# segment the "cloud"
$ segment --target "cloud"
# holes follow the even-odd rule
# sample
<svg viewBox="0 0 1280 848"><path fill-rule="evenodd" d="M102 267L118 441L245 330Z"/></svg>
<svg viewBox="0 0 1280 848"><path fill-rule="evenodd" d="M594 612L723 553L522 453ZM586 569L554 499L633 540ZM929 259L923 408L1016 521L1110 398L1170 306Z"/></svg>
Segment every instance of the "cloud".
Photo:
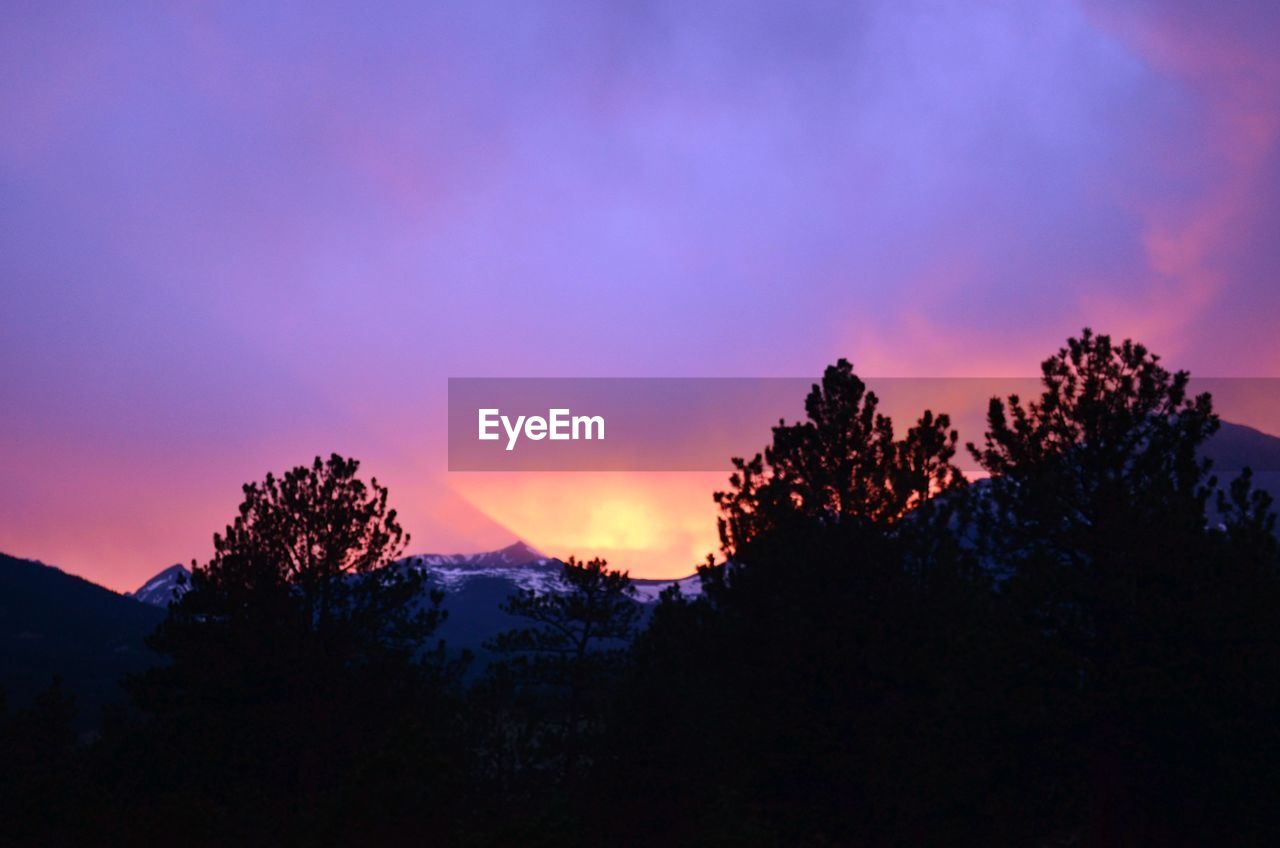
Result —
<svg viewBox="0 0 1280 848"><path fill-rule="evenodd" d="M502 522L446 493L443 387L447 376L805 376L844 355L869 374L1026 374L1080 326L1136 336L1198 373L1270 373L1280 362L1269 316L1276 314L1277 128L1276 13L1272 4L1130 3L671 3L422 4L369 11L325 2L299 10L258 4L178 5L153 14L89 4L51 8L13 3L0 12L0 108L0 293L6 318L0 377L0 463L27 463L44 433L111 452L119 485L141 487L167 475L182 482L168 500L216 504L230 459L244 479L339 448L391 474L415 505L409 526L423 546L459 548L502 542ZM212 507L179 532L98 561L80 552L63 564L111 579L189 556L226 517ZM38 510L84 516L104 509L99 472L49 459L66 473ZM55 531L27 532L11 515L17 495L0 493L0 543L58 550ZM103 531L102 546L148 537L150 504ZM589 498L564 512L588 520Z"/></svg>

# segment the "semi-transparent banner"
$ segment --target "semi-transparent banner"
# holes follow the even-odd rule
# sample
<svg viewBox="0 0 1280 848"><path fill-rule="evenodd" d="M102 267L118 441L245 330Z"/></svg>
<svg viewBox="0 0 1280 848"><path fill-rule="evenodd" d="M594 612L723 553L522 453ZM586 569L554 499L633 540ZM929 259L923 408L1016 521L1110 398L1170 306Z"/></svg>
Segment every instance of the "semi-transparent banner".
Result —
<svg viewBox="0 0 1280 848"><path fill-rule="evenodd" d="M728 469L731 456L752 456L770 442L771 428L781 420L791 423L805 418L804 402L815 381L811 378L450 378L448 388L448 446L450 471L714 471ZM982 441L988 404L992 397L1035 399L1042 389L1038 378L864 378L880 401L880 412L892 418L899 437L927 410L949 414L962 446L955 460L966 471L978 470L963 443ZM1280 472L1280 440L1267 434L1280 434L1280 378L1196 378L1191 382L1192 393L1209 392L1225 426L1206 449L1219 472L1237 471L1246 465L1260 472Z"/></svg>

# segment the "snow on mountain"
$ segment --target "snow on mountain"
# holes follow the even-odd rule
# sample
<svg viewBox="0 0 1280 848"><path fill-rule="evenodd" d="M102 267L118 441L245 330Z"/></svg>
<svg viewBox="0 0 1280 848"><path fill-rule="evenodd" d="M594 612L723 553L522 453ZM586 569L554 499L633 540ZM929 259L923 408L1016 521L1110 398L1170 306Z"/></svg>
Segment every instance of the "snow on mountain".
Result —
<svg viewBox="0 0 1280 848"><path fill-rule="evenodd" d="M468 554L426 554L411 556L406 559L418 561L427 566L491 568L513 567L547 562L551 559L525 543L518 541L497 551Z"/></svg>
<svg viewBox="0 0 1280 848"><path fill-rule="evenodd" d="M403 561L411 567L425 568L432 583L448 592L459 592L469 583L480 578L497 578L507 581L517 588L543 593L558 591L563 564L561 560L547 556L522 542L517 543L497 551L474 554L437 555L433 554L410 557ZM679 584L682 593L688 598L701 594L701 582L695 574L678 580L660 580L633 578L632 583L638 600L644 603L656 603L660 593L674 582Z"/></svg>
<svg viewBox="0 0 1280 848"><path fill-rule="evenodd" d="M509 584L512 588L548 592L559 589L563 561L547 556L521 541L499 550L468 554L425 554L410 556L400 560L404 567L426 570L430 583L448 593L458 593L477 580L499 580ZM131 597L148 604L164 607L185 589L190 576L189 569L176 563L157 574L132 593ZM643 603L657 603L659 593L675 582L687 598L701 594L700 582L696 574L677 580L632 579L638 600Z"/></svg>
<svg viewBox="0 0 1280 848"><path fill-rule="evenodd" d="M458 592L468 583L478 578L498 578L510 582L514 587L542 592L551 591L556 587L562 564L559 560L548 557L522 542L517 542L507 547L496 551L471 554L425 554L408 557L401 561L407 567L425 570L431 583L447 592Z"/></svg>
<svg viewBox="0 0 1280 848"><path fill-rule="evenodd" d="M632 584L636 591L636 598L643 603L657 603L660 593L673 584L678 585L681 593L686 599L693 598L701 595L702 591L701 580L696 573L680 579L674 580L632 579Z"/></svg>
<svg viewBox="0 0 1280 848"><path fill-rule="evenodd" d="M154 576L132 593L125 594L141 602L161 607L167 607L169 603L184 591L189 583L190 571L180 563L175 563Z"/></svg>

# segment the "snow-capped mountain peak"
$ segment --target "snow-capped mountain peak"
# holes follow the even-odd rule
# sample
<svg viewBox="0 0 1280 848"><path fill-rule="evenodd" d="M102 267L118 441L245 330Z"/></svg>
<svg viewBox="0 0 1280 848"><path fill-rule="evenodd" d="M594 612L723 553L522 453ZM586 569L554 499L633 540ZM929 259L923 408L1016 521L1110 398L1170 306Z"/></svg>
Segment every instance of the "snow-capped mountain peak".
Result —
<svg viewBox="0 0 1280 848"><path fill-rule="evenodd" d="M128 595L139 601L156 606L165 607L185 590L189 584L190 572L182 563L175 563L154 576L136 590Z"/></svg>
<svg viewBox="0 0 1280 848"><path fill-rule="evenodd" d="M495 551L467 554L420 554L407 557L402 561L431 568L440 566L476 568L495 567L517 567L532 564L540 564L552 561L550 558L523 542L517 541L511 545Z"/></svg>
<svg viewBox="0 0 1280 848"><path fill-rule="evenodd" d="M403 567L425 570L431 584L449 593L457 593L476 580L500 580L517 589L550 592L559 591L563 561L544 554L523 542L519 541L499 550L467 554L421 554L406 557L399 561ZM176 564L158 573L130 595L138 601L162 607L166 606L189 585L190 572L184 565ZM661 591L674 583L678 583L684 596L691 597L700 594L701 586L697 575L692 575L679 580L632 579L637 599L643 603L655 603Z"/></svg>
<svg viewBox="0 0 1280 848"><path fill-rule="evenodd" d="M457 591L465 584L477 578L497 578L507 580L519 588L545 592L554 588L562 567L561 560L548 557L524 543L519 541L500 550L473 554L425 554L408 557L401 561L410 568L425 569L431 582L447 592Z"/></svg>

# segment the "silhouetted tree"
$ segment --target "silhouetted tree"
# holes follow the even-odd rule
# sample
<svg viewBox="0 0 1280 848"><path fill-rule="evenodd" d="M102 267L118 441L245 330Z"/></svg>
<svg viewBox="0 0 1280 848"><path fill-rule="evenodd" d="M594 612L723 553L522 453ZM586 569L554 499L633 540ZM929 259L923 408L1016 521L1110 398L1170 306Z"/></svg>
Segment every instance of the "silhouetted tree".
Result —
<svg viewBox="0 0 1280 848"><path fill-rule="evenodd" d="M26 708L10 713L0 691L0 821L4 830L0 840L12 844L66 844L68 820L79 813L80 796L85 790L83 770L74 722L76 711L75 698L64 690L61 678L55 677L49 686L38 694Z"/></svg>
<svg viewBox="0 0 1280 848"><path fill-rule="evenodd" d="M141 734L155 757L149 767L152 791L169 800L189 793L226 811L224 838L263 827L271 839L290 841L311 835L332 838L358 812L384 811L362 826L395 827L408 814L416 820L438 811L449 790L449 772L424 768L428 762L449 757L448 671L441 650L426 652L423 645L441 617L439 593L426 592L423 573L397 564L408 538L388 504L386 487L358 479L358 462L335 455L246 486L237 518L214 541L214 558L194 567L189 590L173 605L151 642L170 661L131 682L134 702L149 720ZM405 760L411 750L422 762Z"/></svg>
<svg viewBox="0 0 1280 848"><path fill-rule="evenodd" d="M507 614L528 620L529 625L502 633L487 647L510 658L507 668L499 668L498 674L513 673L521 686L547 693L556 699L555 717L557 754L565 781L573 778L583 755L583 738L593 732L604 687L612 682L634 633L641 611L627 572L609 569L605 560L598 558L583 562L571 557L564 565L557 586L546 591L523 589L512 595L501 607Z"/></svg>
<svg viewBox="0 0 1280 848"><path fill-rule="evenodd" d="M317 651L344 651L347 659L358 659L359 653L417 649L439 619L435 609L420 606L425 580L421 570L394 567L409 541L387 501L387 489L373 479L369 485L355 476L360 463L334 455L324 462L318 456L312 466L298 466L279 478L269 473L264 482L246 484L238 516L223 534L214 534L214 558L205 565L193 565L191 586L175 607L165 631L192 621L204 628L217 624L290 625Z"/></svg>
<svg viewBox="0 0 1280 848"><path fill-rule="evenodd" d="M1275 499L1267 492L1253 487L1251 469L1246 467L1225 491L1219 490L1216 494L1216 506L1221 529L1233 548L1243 555L1264 563L1275 562L1280 551L1280 542L1276 537L1277 517L1273 509Z"/></svg>
<svg viewBox="0 0 1280 848"><path fill-rule="evenodd" d="M658 803L657 793L679 800L665 837L676 843L713 840L806 843L960 842L996 833L1002 822L989 814L1002 802L991 776L1008 766L991 753L991 723L975 728L970 718L983 709L1000 712L998 676L1007 661L988 647L1000 627L988 582L952 529L966 482L953 463L957 438L946 416L926 412L901 439L846 360L828 368L806 400L807 421L775 426L771 446L748 462L737 458L729 490L716 494L725 562L702 567L704 597L692 600L668 593L636 646L634 669L614 743L618 774L646 803ZM647 740L643 751L628 758L622 751L635 736ZM683 764L664 775L669 761Z"/></svg>
<svg viewBox="0 0 1280 848"><path fill-rule="evenodd" d="M1016 396L991 400L984 446L968 448L992 477L982 493L989 508L980 512L987 547L1009 565L1091 565L1146 529L1157 529L1159 536L1203 530L1210 487L1208 464L1197 452L1219 426L1208 394L1188 397L1188 372L1169 373L1144 347L1127 340L1119 346L1087 329L1042 365L1043 395L1024 406Z"/></svg>
<svg viewBox="0 0 1280 848"><path fill-rule="evenodd" d="M730 560L740 559L741 550L756 537L782 525L800 520L828 525L857 523L888 526L910 515L918 526L923 508L945 502L965 485L965 479L953 462L958 437L947 416L926 411L901 440L895 439L893 421L878 412L879 400L855 374L849 361L842 359L826 369L820 385L814 385L805 402L807 420L789 425L782 421L773 428L772 444L750 461L734 457L729 490L714 495L722 514L719 522L723 551Z"/></svg>
<svg viewBox="0 0 1280 848"><path fill-rule="evenodd" d="M1244 801L1242 776L1253 768L1246 747L1276 752L1277 735L1268 725L1250 724L1246 739L1228 731L1232 716L1276 706L1280 636L1276 624L1278 582L1267 499L1251 493L1247 474L1220 501L1225 529L1211 529L1205 510L1216 484L1199 450L1219 426L1208 395L1189 396L1187 372L1170 373L1141 344L1119 343L1086 330L1042 365L1042 395L1024 406L1017 397L991 401L984 446L969 448L992 477L978 489L977 526L981 556L1002 577L1005 596L1027 624L1025 639L1040 646L1051 680L1041 737L1064 753L1044 774L1044 781L1073 788L1080 826L1096 842L1197 842L1222 836L1226 819L1243 825L1242 811L1258 812ZM1247 647L1254 669L1242 669L1237 656Z"/></svg>
<svg viewBox="0 0 1280 848"><path fill-rule="evenodd" d="M516 593L502 607L522 624L485 646L500 657L462 699L459 665L426 644L440 618L440 595L400 559L407 541L383 486L359 480L357 463L336 456L245 487L244 504L152 641L168 662L130 681L131 708L113 711L92 745L74 735L73 702L56 684L28 709L0 715L0 841L54 843L276 843L637 844L833 845L1274 844L1280 839L1274 764L1280 760L1280 550L1270 496L1253 488L1249 470L1220 490L1201 451L1218 426L1210 400L1143 347L1086 331L1045 362L1037 398L992 400L982 447L968 445L989 476L968 486L954 464L957 437L947 417L927 411L900 437L846 360L831 366L806 398L806 420L773 428L771 445L750 461L736 459L728 491L717 493L723 558L700 567L703 591L691 598L670 586L646 619L626 573L571 558L554 588Z"/></svg>

